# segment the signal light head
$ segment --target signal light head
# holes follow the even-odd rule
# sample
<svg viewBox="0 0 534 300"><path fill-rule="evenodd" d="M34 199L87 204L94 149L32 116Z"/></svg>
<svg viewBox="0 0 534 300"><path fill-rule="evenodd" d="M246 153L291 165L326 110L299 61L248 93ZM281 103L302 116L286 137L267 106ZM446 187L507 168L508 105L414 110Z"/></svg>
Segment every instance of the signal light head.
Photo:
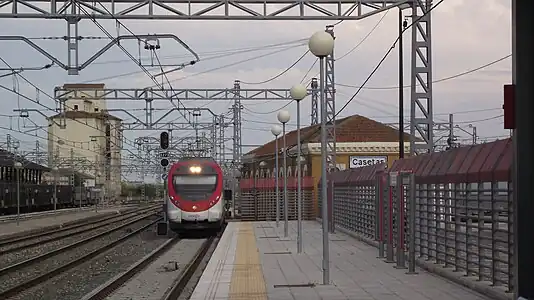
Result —
<svg viewBox="0 0 534 300"><path fill-rule="evenodd" d="M169 146L169 133L165 131L162 131L160 135L160 147L163 149L167 149Z"/></svg>
<svg viewBox="0 0 534 300"><path fill-rule="evenodd" d="M162 160L161 158L160 164L161 166L166 167L169 165L169 160L167 158L163 158Z"/></svg>

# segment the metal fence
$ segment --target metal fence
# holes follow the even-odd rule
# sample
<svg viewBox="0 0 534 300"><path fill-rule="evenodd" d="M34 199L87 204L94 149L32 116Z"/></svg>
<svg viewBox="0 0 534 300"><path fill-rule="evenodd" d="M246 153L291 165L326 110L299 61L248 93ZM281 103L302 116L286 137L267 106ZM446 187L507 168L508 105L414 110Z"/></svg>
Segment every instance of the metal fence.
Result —
<svg viewBox="0 0 534 300"><path fill-rule="evenodd" d="M271 221L276 219L276 187L275 178L250 178L240 180L241 201L240 204L240 215L242 220L251 221ZM313 177L302 177L302 216L304 220L312 220L316 217L313 206L314 196ZM288 220L297 220L297 179L294 177L288 177ZM284 219L283 177L279 181L278 189L280 205L280 220Z"/></svg>
<svg viewBox="0 0 534 300"><path fill-rule="evenodd" d="M336 228L352 233L378 246L378 257L413 272L417 263L439 273L494 297L508 298L514 289L513 266L513 210L511 176L512 156L512 142L508 139L494 142L455 149L449 151L418 156L395 161L389 170L384 164L337 172L329 176L330 211Z"/></svg>

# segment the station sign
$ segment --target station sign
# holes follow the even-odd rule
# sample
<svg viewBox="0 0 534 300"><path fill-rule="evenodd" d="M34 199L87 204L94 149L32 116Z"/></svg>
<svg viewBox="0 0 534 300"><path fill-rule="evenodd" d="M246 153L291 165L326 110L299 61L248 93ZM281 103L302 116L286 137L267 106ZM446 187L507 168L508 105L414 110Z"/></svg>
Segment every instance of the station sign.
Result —
<svg viewBox="0 0 534 300"><path fill-rule="evenodd" d="M387 156L350 156L349 159L349 168L357 168L369 166L376 164L385 163L388 161Z"/></svg>

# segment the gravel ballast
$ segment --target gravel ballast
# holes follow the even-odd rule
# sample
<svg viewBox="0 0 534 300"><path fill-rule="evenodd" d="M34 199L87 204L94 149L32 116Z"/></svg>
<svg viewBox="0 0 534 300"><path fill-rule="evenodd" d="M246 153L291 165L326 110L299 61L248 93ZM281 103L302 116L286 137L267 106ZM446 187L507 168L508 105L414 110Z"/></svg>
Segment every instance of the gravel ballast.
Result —
<svg viewBox="0 0 534 300"><path fill-rule="evenodd" d="M157 236L155 226L151 226L153 227L133 236L115 247L84 263L64 273L9 299L10 300L52 300L56 299L61 300L78 300L82 299L84 295L90 292L116 275L124 271L136 262L168 240L168 237L163 237Z"/></svg>
<svg viewBox="0 0 534 300"><path fill-rule="evenodd" d="M191 263L195 255L207 239L183 239L176 244L164 253L152 263L126 283L106 299L109 300L149 299L161 299L172 287L174 283L181 275L190 262Z"/></svg>
<svg viewBox="0 0 534 300"><path fill-rule="evenodd" d="M101 220L101 219L121 213L125 213L137 209L133 207L117 207L115 208L106 208L97 212L91 211L76 212L71 214L55 215L39 218L34 218L23 220L18 226L15 222L4 223L0 224L0 242L30 235L49 232L66 226L70 226L82 224L93 221Z"/></svg>
<svg viewBox="0 0 534 300"><path fill-rule="evenodd" d="M116 227L117 227L125 224L140 216L130 215L122 219L113 221L109 220L106 222L114 222L105 226L84 232L58 240L43 243L29 248L18 250L15 252L3 254L0 257L0 269L46 253L77 242L102 233ZM90 229L99 225L95 224L90 227ZM87 230L88 226L83 228Z"/></svg>
<svg viewBox="0 0 534 300"><path fill-rule="evenodd" d="M27 245L36 243L37 242L41 243L45 243L51 239L56 238L60 238L66 235L73 234L99 226L108 222L113 222L113 220L120 219L126 217L131 217L137 213L141 213L141 210L135 211L121 212L117 210L116 214L106 215L96 220L90 220L85 223L93 223L91 224L86 224L82 223L62 226L58 232L53 232L56 230L50 230L50 232L41 236L31 237L27 239L5 245L1 245L1 240L0 243L0 252Z"/></svg>
<svg viewBox="0 0 534 300"><path fill-rule="evenodd" d="M209 262L218 244L219 239L217 239L210 247L205 256L202 260L198 267L195 271L189 282L188 282L183 291L177 300L188 300L192 295L197 285L201 278L203 273Z"/></svg>
<svg viewBox="0 0 534 300"><path fill-rule="evenodd" d="M42 260L38 262L24 267L18 270L4 274L0 278L0 291L3 291L13 286L29 279L45 273L74 260L82 256L122 237L136 229L143 227L157 219L159 217L152 216L109 234L75 248L54 256Z"/></svg>

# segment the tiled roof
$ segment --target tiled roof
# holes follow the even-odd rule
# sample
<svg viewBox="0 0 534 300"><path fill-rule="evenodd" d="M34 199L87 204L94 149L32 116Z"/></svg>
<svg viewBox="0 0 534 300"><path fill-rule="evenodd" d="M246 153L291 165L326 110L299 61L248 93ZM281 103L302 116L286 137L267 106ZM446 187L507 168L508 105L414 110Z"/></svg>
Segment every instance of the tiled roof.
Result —
<svg viewBox="0 0 534 300"><path fill-rule="evenodd" d="M105 119L121 121L123 120L119 118L109 114L101 112L96 112L74 111L66 111L65 114L65 118L74 119L90 118L91 119ZM48 118L50 119L54 119L58 118L63 117L60 113L55 115Z"/></svg>
<svg viewBox="0 0 534 300"><path fill-rule="evenodd" d="M336 142L394 142L398 141L398 130L376 121L359 115L352 116L336 120ZM301 141L315 143L320 142L320 125L313 125L301 129ZM266 144L247 153L247 155L262 156L271 154L275 152L275 140ZM295 130L290 132L286 133L286 142L288 148L295 146L297 142L297 131ZM280 135L278 139L279 147L282 148L282 136ZM410 141L410 135L405 133L404 136L406 142Z"/></svg>
<svg viewBox="0 0 534 300"><path fill-rule="evenodd" d="M0 166L10 167L14 166L14 161L15 155L12 153L2 149L0 149ZM37 170L48 170L50 169L46 167L27 160L25 159L20 159L19 157L19 161L23 164L24 168L28 169Z"/></svg>

